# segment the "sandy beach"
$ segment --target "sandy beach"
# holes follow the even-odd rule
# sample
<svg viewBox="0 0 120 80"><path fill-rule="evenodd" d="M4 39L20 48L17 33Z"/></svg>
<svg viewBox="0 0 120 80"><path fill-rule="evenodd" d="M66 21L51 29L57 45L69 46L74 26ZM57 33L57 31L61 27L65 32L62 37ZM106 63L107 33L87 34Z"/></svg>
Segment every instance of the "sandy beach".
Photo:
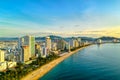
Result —
<svg viewBox="0 0 120 80"><path fill-rule="evenodd" d="M43 76L47 73L58 64L73 54L79 51L80 50L81 50L86 47L82 47L82 48L76 50L66 54L59 58L54 60L49 63L44 65L38 69L34 71L27 75L23 78L20 80L37 80Z"/></svg>

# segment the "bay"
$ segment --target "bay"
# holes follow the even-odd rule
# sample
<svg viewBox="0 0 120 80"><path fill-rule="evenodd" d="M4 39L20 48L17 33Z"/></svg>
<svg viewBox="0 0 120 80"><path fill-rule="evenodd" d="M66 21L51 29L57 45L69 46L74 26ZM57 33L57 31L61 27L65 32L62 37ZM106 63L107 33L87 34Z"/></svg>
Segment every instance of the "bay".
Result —
<svg viewBox="0 0 120 80"><path fill-rule="evenodd" d="M94 45L90 46L74 54L68 58L66 59L55 67L40 79L41 80L120 80L120 44L116 44L110 43L112 44L108 44Z"/></svg>

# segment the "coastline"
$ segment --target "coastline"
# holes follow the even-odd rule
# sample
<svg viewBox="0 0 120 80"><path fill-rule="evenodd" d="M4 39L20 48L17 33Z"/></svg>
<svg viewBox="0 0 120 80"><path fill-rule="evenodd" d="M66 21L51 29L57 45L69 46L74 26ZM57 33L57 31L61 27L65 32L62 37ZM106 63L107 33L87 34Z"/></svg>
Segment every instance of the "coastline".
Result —
<svg viewBox="0 0 120 80"><path fill-rule="evenodd" d="M74 51L69 52L71 53L66 54L61 57L54 60L49 63L42 66L36 70L30 73L21 79L22 80L31 80L29 79L33 80L37 80L43 76L47 73L57 65L64 60L73 54L79 51L80 50L81 50L87 47L87 46L80 48Z"/></svg>

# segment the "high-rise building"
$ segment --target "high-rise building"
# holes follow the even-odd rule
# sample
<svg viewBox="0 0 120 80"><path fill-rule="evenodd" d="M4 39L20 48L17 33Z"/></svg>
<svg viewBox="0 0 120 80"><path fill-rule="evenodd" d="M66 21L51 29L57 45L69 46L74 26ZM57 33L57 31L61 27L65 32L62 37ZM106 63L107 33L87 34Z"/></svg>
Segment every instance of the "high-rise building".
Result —
<svg viewBox="0 0 120 80"><path fill-rule="evenodd" d="M45 46L48 50L51 50L51 41L50 37L46 37L46 41Z"/></svg>
<svg viewBox="0 0 120 80"><path fill-rule="evenodd" d="M42 47L41 50L41 57L44 57L44 59L47 55L47 48L46 47Z"/></svg>
<svg viewBox="0 0 120 80"><path fill-rule="evenodd" d="M24 50L25 45L26 46L28 46L29 50L28 48L28 52L25 53L28 53L29 54L28 58L32 58L35 57L35 37L31 36L25 36L21 38L20 37L19 46L21 46L17 48L21 48L18 50L20 50L21 58L22 61L24 57L22 54L24 53L21 53L25 51L21 51ZM25 48L25 50L26 50L26 49Z"/></svg>
<svg viewBox="0 0 120 80"><path fill-rule="evenodd" d="M73 48L79 47L79 43L80 44L78 40L76 39L71 39L69 43L70 43L70 47Z"/></svg>
<svg viewBox="0 0 120 80"><path fill-rule="evenodd" d="M51 49L54 51L58 50L57 49L57 43L53 42L52 45Z"/></svg>
<svg viewBox="0 0 120 80"><path fill-rule="evenodd" d="M31 35L30 39L30 43L29 44L31 57L35 57L35 37L32 37Z"/></svg>
<svg viewBox="0 0 120 80"><path fill-rule="evenodd" d="M29 52L29 46L26 45L27 46L23 45L25 46L22 46L22 62L25 62L29 60L29 55L30 57Z"/></svg>
<svg viewBox="0 0 120 80"><path fill-rule="evenodd" d="M69 42L70 46L70 48L74 48L75 46L74 40L72 38Z"/></svg>
<svg viewBox="0 0 120 80"><path fill-rule="evenodd" d="M63 39L59 39L61 40L58 40L57 45L57 49L60 50L64 50L66 45L66 43Z"/></svg>
<svg viewBox="0 0 120 80"><path fill-rule="evenodd" d="M35 44L35 53L36 57L40 56L41 55L40 52L41 48L40 44Z"/></svg>
<svg viewBox="0 0 120 80"><path fill-rule="evenodd" d="M4 62L5 60L5 52L2 50L0 50L0 62Z"/></svg>
<svg viewBox="0 0 120 80"><path fill-rule="evenodd" d="M45 57L49 54L47 54L48 52L46 46L45 48L45 44L41 45L41 57Z"/></svg>
<svg viewBox="0 0 120 80"><path fill-rule="evenodd" d="M50 37L46 37L45 43L45 47L47 50L47 52L46 52L48 56L50 54L52 43Z"/></svg>
<svg viewBox="0 0 120 80"><path fill-rule="evenodd" d="M77 39L75 39L74 42L74 47L79 47L79 43Z"/></svg>

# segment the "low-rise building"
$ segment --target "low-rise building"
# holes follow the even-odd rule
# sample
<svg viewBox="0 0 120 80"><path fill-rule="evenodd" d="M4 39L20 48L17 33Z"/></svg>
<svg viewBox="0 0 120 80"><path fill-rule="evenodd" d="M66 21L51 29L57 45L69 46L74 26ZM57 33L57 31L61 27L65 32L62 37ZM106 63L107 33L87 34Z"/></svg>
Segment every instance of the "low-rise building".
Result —
<svg viewBox="0 0 120 80"><path fill-rule="evenodd" d="M4 61L6 62L1 62L0 65L0 71L3 71L9 68L15 67L17 64L16 62L8 62Z"/></svg>

